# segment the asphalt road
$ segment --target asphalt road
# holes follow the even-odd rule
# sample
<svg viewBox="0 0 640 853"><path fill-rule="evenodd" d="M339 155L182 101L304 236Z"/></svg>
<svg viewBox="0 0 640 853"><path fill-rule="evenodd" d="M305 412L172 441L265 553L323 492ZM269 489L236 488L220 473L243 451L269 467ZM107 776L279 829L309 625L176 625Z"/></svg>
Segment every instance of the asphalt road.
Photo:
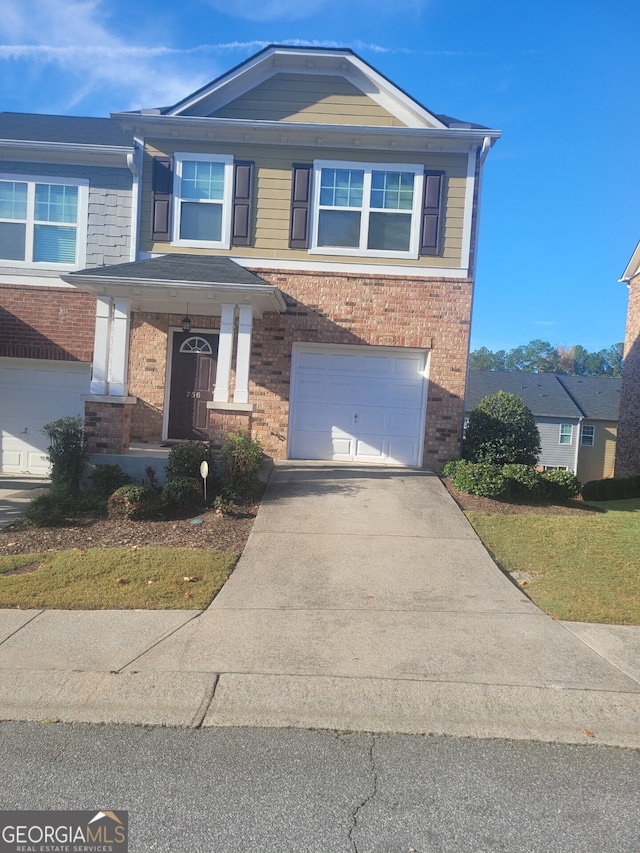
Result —
<svg viewBox="0 0 640 853"><path fill-rule="evenodd" d="M252 852L305 853L424 853L450 851L563 851L592 853L640 850L640 755L637 751L598 746L591 742L581 746L510 741L269 729L185 729L0 722L1 787L0 800L3 809L45 809L129 810L130 853Z"/></svg>

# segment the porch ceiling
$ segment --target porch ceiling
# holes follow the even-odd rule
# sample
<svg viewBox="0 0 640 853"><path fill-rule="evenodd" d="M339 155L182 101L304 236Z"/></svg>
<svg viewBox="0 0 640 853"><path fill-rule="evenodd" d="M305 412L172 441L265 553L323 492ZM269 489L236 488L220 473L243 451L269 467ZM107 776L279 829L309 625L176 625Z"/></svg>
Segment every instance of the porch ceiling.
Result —
<svg viewBox="0 0 640 853"><path fill-rule="evenodd" d="M220 315L222 304L252 304L254 317L259 317L266 312L283 313L286 309L284 298L278 289L253 273L241 267L229 258L216 256L171 254L145 260L104 267L87 269L61 276L64 281L96 296L131 299L132 310L165 313L184 313L188 301L190 314Z"/></svg>

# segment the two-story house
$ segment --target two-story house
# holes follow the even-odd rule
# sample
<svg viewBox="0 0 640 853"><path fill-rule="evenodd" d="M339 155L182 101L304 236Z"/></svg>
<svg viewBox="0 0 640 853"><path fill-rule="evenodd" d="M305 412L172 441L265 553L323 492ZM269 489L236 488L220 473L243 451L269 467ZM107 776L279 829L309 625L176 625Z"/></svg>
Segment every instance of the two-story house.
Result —
<svg viewBox="0 0 640 853"><path fill-rule="evenodd" d="M44 424L65 415L82 415L89 386L95 326L95 298L62 281L61 275L90 265L99 267L133 259L132 220L131 213L138 171L133 136L110 119L0 113L0 472L47 474L47 439L42 430Z"/></svg>
<svg viewBox="0 0 640 853"><path fill-rule="evenodd" d="M573 472L582 483L613 476L614 468L621 385L621 379L607 376L583 376L558 374L479 370L469 370L465 411L467 416L474 410L483 398L504 391L518 396L533 413L540 437L541 447L538 465L542 470L561 469Z"/></svg>
<svg viewBox="0 0 640 853"><path fill-rule="evenodd" d="M85 406L86 430L93 453L132 455L132 449L196 438L219 443L230 429L249 429L272 457L439 467L460 449L470 324L480 186L484 159L500 132L430 112L349 50L272 46L172 107L112 115L112 124L135 148L129 168L131 251L116 262L77 264L76 271L62 271L62 281L95 300L91 374Z"/></svg>

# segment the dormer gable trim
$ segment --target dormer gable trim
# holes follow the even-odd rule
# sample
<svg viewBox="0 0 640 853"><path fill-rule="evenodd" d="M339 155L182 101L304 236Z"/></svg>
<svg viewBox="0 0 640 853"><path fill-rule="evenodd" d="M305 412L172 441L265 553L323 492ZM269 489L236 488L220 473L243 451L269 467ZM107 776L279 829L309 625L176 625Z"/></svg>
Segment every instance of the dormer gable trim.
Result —
<svg viewBox="0 0 640 853"><path fill-rule="evenodd" d="M343 77L409 128L447 130L448 125L398 87L349 49L317 48L303 48L271 45L248 60L171 107L160 110L157 114L173 117L192 116L207 117L278 73L318 74Z"/></svg>

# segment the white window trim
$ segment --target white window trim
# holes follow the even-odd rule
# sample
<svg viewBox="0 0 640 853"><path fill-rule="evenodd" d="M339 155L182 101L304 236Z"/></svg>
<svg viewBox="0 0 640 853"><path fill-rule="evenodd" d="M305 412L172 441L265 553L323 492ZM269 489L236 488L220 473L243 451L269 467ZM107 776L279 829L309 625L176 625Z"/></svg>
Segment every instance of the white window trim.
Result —
<svg viewBox="0 0 640 853"><path fill-rule="evenodd" d="M581 432L581 446L591 447L595 446L596 429L595 425L587 424L583 424ZM591 439L589 442L584 442L585 436L585 429L591 430L588 437Z"/></svg>
<svg viewBox="0 0 640 853"><path fill-rule="evenodd" d="M559 439L559 444L563 446L571 446L573 443L573 424L565 424L560 424ZM563 430L562 432L563 427L570 427L570 432L568 433L569 437L569 441L562 441L563 435Z"/></svg>
<svg viewBox="0 0 640 853"><path fill-rule="evenodd" d="M310 213L311 225L310 231L311 237L309 252L315 254L363 257L418 259L419 255L425 166L421 164L315 160L313 164L312 196ZM370 196L371 174L374 171L397 171L413 172L415 176L409 251L399 251L371 249L366 248L366 241L368 234L368 222L370 210ZM320 197L321 171L323 168L357 170L364 170L364 185L362 215L359 247L335 247L318 246L319 201ZM355 208L341 208L347 210Z"/></svg>
<svg viewBox="0 0 640 853"><path fill-rule="evenodd" d="M0 173L0 181L5 181L27 184L27 216L26 220L1 219L0 221L12 223L26 222L25 247L25 258L33 257L33 251L35 224L35 184L74 186L78 188L78 201L76 227L76 255L74 263L70 264L47 261L0 259L0 266L19 268L66 270L82 269L86 264L86 248L88 225L88 193L89 181L84 179L41 175L27 175L16 172L12 173ZM71 223L50 223L53 224L68 225Z"/></svg>
<svg viewBox="0 0 640 853"><path fill-rule="evenodd" d="M184 152L175 152L174 157L173 203L173 222L172 245L188 247L213 248L229 249L231 238L232 208L233 196L233 170L234 158L230 155ZM180 238L180 220L182 196L181 188L182 174L182 164L186 161L218 162L224 164L224 187L222 205L221 241L200 240ZM192 198L185 201L193 201Z"/></svg>

